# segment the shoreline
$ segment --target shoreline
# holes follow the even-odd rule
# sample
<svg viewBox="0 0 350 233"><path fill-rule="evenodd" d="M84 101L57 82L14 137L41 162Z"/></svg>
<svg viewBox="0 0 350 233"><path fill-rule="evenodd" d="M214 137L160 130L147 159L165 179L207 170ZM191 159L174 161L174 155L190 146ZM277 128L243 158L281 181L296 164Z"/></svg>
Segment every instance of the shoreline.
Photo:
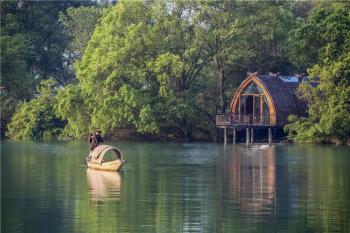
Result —
<svg viewBox="0 0 350 233"><path fill-rule="evenodd" d="M116 142L118 141L123 142L129 142L152 143L201 143L226 144L222 141L197 140L165 139L161 140L157 139L153 139L131 138L117 138L105 137L105 141ZM318 145L339 146L350 146L350 140L346 143L333 143L329 142L329 143L306 142L301 142L290 140L277 140L272 143L272 145L281 144L287 145L298 144L303 145L301 144L308 145ZM84 139L80 139L68 138L44 140L26 139L1 138L1 141L21 141L25 142L25 141L48 142L56 141L57 142L82 141L86 141ZM269 143L266 141L255 141L257 142L247 144L250 145L265 145ZM229 141L226 145L247 145L244 141L233 143Z"/></svg>

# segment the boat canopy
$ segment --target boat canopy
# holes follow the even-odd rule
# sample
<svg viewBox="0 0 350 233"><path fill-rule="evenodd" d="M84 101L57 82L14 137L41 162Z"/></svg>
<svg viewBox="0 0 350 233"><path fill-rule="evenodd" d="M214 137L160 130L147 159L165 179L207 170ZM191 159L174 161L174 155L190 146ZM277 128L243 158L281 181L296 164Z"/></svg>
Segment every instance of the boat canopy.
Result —
<svg viewBox="0 0 350 233"><path fill-rule="evenodd" d="M120 150L112 146L106 145L99 145L89 154L90 160L89 162L94 163L101 164L104 157L108 151L112 151L113 153L116 157L116 159L120 159L123 160L123 158L122 154Z"/></svg>

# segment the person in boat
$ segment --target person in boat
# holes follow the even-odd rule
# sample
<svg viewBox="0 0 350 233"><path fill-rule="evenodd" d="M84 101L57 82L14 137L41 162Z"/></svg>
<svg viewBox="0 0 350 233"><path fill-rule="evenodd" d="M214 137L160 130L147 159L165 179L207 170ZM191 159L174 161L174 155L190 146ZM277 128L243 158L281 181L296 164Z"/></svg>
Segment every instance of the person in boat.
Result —
<svg viewBox="0 0 350 233"><path fill-rule="evenodd" d="M97 145L101 145L104 141L101 135L101 131L100 130L96 130L98 131L95 131L95 134Z"/></svg>
<svg viewBox="0 0 350 233"><path fill-rule="evenodd" d="M99 130L97 130L93 133L89 133L88 144L89 142L90 148L90 152L88 157L87 158L88 163L91 159L91 154L94 149L99 145L101 145L104 141L100 133L102 132Z"/></svg>
<svg viewBox="0 0 350 233"><path fill-rule="evenodd" d="M102 132L98 130L97 130L93 133L91 133L90 132L88 141L90 146L90 151L93 151L97 146L102 144L104 141L100 133Z"/></svg>
<svg viewBox="0 0 350 233"><path fill-rule="evenodd" d="M88 142L90 147L90 151L91 151L95 150L93 149L96 148L97 145L96 140L94 133L89 133Z"/></svg>

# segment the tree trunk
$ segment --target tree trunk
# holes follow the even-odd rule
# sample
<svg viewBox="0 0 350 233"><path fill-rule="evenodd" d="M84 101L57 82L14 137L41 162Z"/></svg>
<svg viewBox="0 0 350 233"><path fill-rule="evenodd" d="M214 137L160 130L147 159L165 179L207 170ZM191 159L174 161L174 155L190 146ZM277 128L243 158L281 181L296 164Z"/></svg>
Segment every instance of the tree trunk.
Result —
<svg viewBox="0 0 350 233"><path fill-rule="evenodd" d="M221 58L216 57L215 60L215 62L217 66L217 72L218 74L217 79L218 97L218 108L219 112L223 113L225 112L224 95L224 89L223 85L224 81L224 63Z"/></svg>

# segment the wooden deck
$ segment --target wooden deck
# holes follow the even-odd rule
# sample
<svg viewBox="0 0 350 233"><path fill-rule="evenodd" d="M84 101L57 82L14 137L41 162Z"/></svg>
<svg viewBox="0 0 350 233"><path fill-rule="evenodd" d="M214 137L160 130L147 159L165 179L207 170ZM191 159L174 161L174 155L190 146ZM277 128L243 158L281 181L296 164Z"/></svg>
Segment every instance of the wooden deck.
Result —
<svg viewBox="0 0 350 233"><path fill-rule="evenodd" d="M232 114L228 113L226 114L220 114L216 115L216 124L217 128L244 128L248 127L250 128L271 127L276 126L274 125L276 124L272 123L276 116L272 115L244 115Z"/></svg>

